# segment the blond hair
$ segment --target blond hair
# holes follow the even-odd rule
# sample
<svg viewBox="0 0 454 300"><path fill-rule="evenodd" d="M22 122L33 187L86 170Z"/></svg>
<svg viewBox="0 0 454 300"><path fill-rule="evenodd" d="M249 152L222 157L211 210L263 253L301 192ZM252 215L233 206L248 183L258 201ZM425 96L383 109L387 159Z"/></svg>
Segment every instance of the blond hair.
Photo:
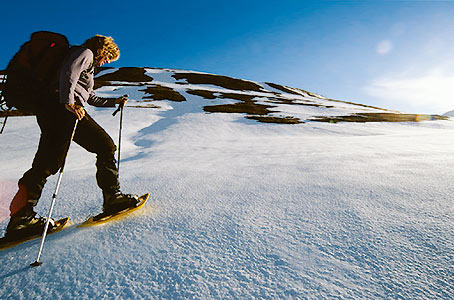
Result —
<svg viewBox="0 0 454 300"><path fill-rule="evenodd" d="M109 37L100 35L96 35L89 39L84 42L83 46L89 49L94 53L95 59L99 61L103 56L109 56L110 61L115 61L119 59L120 53L118 46L115 43L112 37Z"/></svg>

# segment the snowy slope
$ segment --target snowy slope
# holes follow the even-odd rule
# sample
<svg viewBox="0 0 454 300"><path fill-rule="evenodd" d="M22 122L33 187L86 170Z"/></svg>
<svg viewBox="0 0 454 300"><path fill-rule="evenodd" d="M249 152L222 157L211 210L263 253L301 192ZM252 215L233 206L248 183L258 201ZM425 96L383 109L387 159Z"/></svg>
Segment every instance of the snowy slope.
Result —
<svg viewBox="0 0 454 300"><path fill-rule="evenodd" d="M447 112L444 114L443 113L444 116L453 117L454 115L454 110Z"/></svg>
<svg viewBox="0 0 454 300"><path fill-rule="evenodd" d="M449 120L414 122L338 122L317 122L315 117L335 117L366 113L380 114L356 117L364 121L399 113L330 99L300 90L262 83L241 90L236 84L243 83L222 80L193 75L202 73L174 70L132 69L106 70L99 74L99 95L130 95L131 100L125 110L120 181L125 192L151 193L151 199L146 207L127 219L97 227L77 229L73 226L48 238L42 258L43 266L31 269L27 266L35 260L39 245L38 241L0 252L0 299L451 299L454 295L454 230L452 196L454 189L454 123ZM38 141L39 131L33 117L9 118L5 133L0 136L0 235L8 223L8 205L16 190L17 180L30 166ZM72 225L76 225L101 209L101 195L95 183L94 157L73 143L71 148L54 214L55 218L69 215ZM113 118L111 109L88 108L89 113L117 140L118 135L118 117ZM55 176L49 179L37 210L42 216L47 213L56 180ZM183 79L181 74L192 74Z"/></svg>

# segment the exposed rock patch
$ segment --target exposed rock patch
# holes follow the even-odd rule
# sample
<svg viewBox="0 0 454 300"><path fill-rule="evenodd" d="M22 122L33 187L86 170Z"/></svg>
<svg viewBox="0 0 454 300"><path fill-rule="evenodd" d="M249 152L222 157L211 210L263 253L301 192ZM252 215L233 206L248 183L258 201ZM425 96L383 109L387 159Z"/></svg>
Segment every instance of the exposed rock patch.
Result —
<svg viewBox="0 0 454 300"><path fill-rule="evenodd" d="M303 95L295 91L281 85L268 82L265 83L270 86L272 86L271 87L281 91L285 93L290 94L301 96Z"/></svg>
<svg viewBox="0 0 454 300"><path fill-rule="evenodd" d="M319 104L313 101L307 100L302 100L290 99L282 98L268 97L268 101L267 99L266 102L277 104L293 105L310 106L326 108L334 108L334 106L326 105Z"/></svg>
<svg viewBox="0 0 454 300"><path fill-rule="evenodd" d="M164 100L166 100L180 102L186 101L186 98L179 93L173 89L168 87L156 84L150 84L152 85L148 85L146 89L138 90L150 95L148 96L144 96L143 99Z"/></svg>
<svg viewBox="0 0 454 300"><path fill-rule="evenodd" d="M274 107L268 105L258 104L254 101L247 100L247 101L231 104L227 104L207 106L203 108L204 111L212 113L242 113L250 115L266 115L272 111L268 109Z"/></svg>
<svg viewBox="0 0 454 300"><path fill-rule="evenodd" d="M263 87L253 82L233 78L225 76L215 75L210 74L190 73L174 73L173 77L178 80L185 79L188 83L193 84L207 84L219 86L223 87L227 89L237 90L254 91L263 91Z"/></svg>
<svg viewBox="0 0 454 300"><path fill-rule="evenodd" d="M286 124L297 124L304 123L304 122L297 118L291 117L283 117L265 116L246 116L246 118L255 120L263 123L267 123Z"/></svg>
<svg viewBox="0 0 454 300"><path fill-rule="evenodd" d="M408 114L386 113L357 113L350 115L345 116L321 117L315 117L309 120L311 121L326 122L332 123L345 122L362 122L360 123L369 122L416 122L434 120L448 120L449 118L444 116L434 115Z"/></svg>
<svg viewBox="0 0 454 300"><path fill-rule="evenodd" d="M214 95L214 92L205 90L196 90L188 89L186 92L189 94L199 96L203 98L212 100L217 99L217 96Z"/></svg>
<svg viewBox="0 0 454 300"><path fill-rule="evenodd" d="M153 81L153 78L145 74L145 68L129 67L123 67L112 73L110 73L97 77L95 81L95 89L104 86L108 86L112 85L111 82L149 82ZM119 84L114 84L117 85Z"/></svg>

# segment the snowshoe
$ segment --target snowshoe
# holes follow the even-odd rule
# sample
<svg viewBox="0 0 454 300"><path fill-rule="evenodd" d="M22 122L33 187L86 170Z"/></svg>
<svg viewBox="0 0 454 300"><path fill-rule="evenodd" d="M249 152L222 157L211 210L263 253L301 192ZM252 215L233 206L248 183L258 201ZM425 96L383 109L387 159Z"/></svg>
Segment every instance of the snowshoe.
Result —
<svg viewBox="0 0 454 300"><path fill-rule="evenodd" d="M41 237L46 223L46 218L33 216L29 218L23 219L21 223L17 220L12 219L9 225L8 225L6 233L4 237L0 239L0 250L7 249L25 242L31 240ZM68 223L69 218L65 218L55 221L51 220L46 234L51 234L60 231Z"/></svg>
<svg viewBox="0 0 454 300"><path fill-rule="evenodd" d="M139 201L139 196L132 194L124 194L118 191L110 194L103 193L104 198L103 207L103 214L107 215L111 215L123 210L126 209L135 207Z"/></svg>
<svg viewBox="0 0 454 300"><path fill-rule="evenodd" d="M5 237L14 236L19 237L32 235L38 233L38 234L43 232L46 222L46 218L37 216L35 212L30 213L32 214L17 214L11 217L11 219L7 227ZM55 221L50 218L49 229L52 229L55 225Z"/></svg>
<svg viewBox="0 0 454 300"><path fill-rule="evenodd" d="M129 213L138 209L144 206L148 199L150 194L145 194L137 198L136 204L132 206L127 206L121 210L117 210L120 206L120 205L115 208L114 212L108 210L101 213L95 216L91 217L83 223L76 227L85 227L97 225L105 223L112 220L117 219L128 214Z"/></svg>

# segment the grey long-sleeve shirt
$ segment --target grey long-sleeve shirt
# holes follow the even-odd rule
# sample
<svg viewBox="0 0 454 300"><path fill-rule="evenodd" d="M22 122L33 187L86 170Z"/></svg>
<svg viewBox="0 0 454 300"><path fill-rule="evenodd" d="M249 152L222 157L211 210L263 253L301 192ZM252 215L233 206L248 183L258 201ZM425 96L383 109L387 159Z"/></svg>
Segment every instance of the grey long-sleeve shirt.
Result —
<svg viewBox="0 0 454 300"><path fill-rule="evenodd" d="M72 47L69 56L63 64L60 75L59 91L60 93L60 103L65 104L77 104L83 106L87 103L94 106L103 107L115 107L115 102L116 98L111 98L97 97L93 90L94 84L94 56L92 51L83 47Z"/></svg>

